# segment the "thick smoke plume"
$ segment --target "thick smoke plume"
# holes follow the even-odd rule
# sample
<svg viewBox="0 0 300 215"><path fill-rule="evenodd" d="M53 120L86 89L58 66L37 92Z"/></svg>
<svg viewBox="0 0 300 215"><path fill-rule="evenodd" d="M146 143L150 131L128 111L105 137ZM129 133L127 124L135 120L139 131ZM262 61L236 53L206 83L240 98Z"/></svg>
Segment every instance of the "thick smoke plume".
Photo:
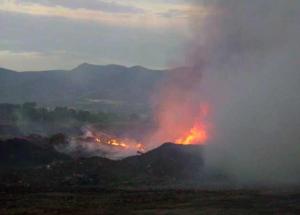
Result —
<svg viewBox="0 0 300 215"><path fill-rule="evenodd" d="M300 2L296 0L283 1L279 0L232 0L220 1L207 1L206 7L210 8L211 14L206 17L201 29L194 25L197 36L193 42L195 57L193 63L201 62L204 55L209 64L206 69L202 70L202 77L201 83L203 91L198 93L208 99L214 109L214 118L213 123L215 128L214 137L208 145L206 156L207 164L225 171L240 183L249 184L262 184L266 185L299 183L300 177L300 117L299 113L300 107L300 73L299 69L300 49L300 28L299 24L300 16Z"/></svg>
<svg viewBox="0 0 300 215"><path fill-rule="evenodd" d="M194 37L190 44L186 60L189 69L174 72L166 82L157 101L158 105L157 117L159 122L158 131L151 137L156 141L172 140L175 134L188 127L196 121L198 107L207 102L211 108L211 122L213 126L206 149L206 164L209 168L218 169L233 178L240 184L258 184L262 185L295 184L299 182L300 178L300 66L300 24L300 1L296 0L225 0L194 1L191 21Z"/></svg>

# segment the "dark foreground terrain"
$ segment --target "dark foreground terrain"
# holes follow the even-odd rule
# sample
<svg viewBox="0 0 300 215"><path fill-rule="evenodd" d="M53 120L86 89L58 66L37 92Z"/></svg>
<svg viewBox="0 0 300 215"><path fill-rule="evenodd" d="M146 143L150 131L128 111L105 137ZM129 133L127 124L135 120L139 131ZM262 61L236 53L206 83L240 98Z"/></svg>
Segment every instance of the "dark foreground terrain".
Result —
<svg viewBox="0 0 300 215"><path fill-rule="evenodd" d="M105 190L94 191L82 190L58 192L14 191L10 190L9 192L3 190L0 196L1 207L0 214L52 214L148 214L300 214L300 192L284 192L239 190L229 191L208 191L186 190L146 190L142 191L132 190Z"/></svg>
<svg viewBox="0 0 300 215"><path fill-rule="evenodd" d="M205 170L205 163L202 156L203 147L199 145L186 146L167 143L145 153L119 160L112 160L101 157L76 157L63 154L55 150L56 141L51 138L44 138L37 136L0 141L0 215L25 214L33 214L38 215L47 214L51 215L60 214L156 214L181 214L185 215L206 214L300 214L300 189L271 190L207 190L208 187L216 189L216 187L237 187L233 180L217 172Z"/></svg>

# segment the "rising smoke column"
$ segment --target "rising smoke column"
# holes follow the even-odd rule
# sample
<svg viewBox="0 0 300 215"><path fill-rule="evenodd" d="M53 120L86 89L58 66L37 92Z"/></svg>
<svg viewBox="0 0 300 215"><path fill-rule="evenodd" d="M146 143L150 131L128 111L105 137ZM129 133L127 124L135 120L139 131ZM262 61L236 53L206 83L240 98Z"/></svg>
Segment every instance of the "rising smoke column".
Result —
<svg viewBox="0 0 300 215"><path fill-rule="evenodd" d="M204 102L209 104L212 108L212 116L210 121L213 125L213 134L207 143L205 157L207 167L219 170L236 180L241 185L262 185L297 184L300 179L300 66L300 23L300 1L294 0L208 0L194 2L191 11L191 26L194 35L187 48L186 61L189 69L180 69L170 74L156 99L156 115L158 123L158 129L152 137L151 142L170 141L178 134L194 123L199 109ZM203 8L207 12L203 16Z"/></svg>
<svg viewBox="0 0 300 215"><path fill-rule="evenodd" d="M206 52L193 52L196 50L191 50L187 51L183 50L182 54L185 55L184 59L180 59L180 62L184 61L185 67L178 68L167 72L166 77L159 87L158 91L155 92L153 98L154 103L153 107L155 120L157 128L145 141L150 148L158 145L164 142L174 142L185 139L185 134L192 133L195 128L200 128L200 135L198 132L198 136L201 136L201 132L205 132L204 136L203 141L195 142L199 144L204 143L204 140L208 139L210 126L207 120L207 114L210 110L210 106L201 95L202 88L200 84L201 82L203 73L209 64L209 58ZM201 7L201 18L205 17L206 12L202 11L203 7Z"/></svg>
<svg viewBox="0 0 300 215"><path fill-rule="evenodd" d="M194 67L196 68L182 68L175 70L170 73L160 89L160 91L155 98L157 103L154 108L157 125L158 126L156 131L147 142L152 143L160 144L164 142L174 142L181 139L184 140L187 133L194 128L201 127L205 127L204 123L205 113L208 105L200 99L197 88L201 79L201 69ZM202 139L206 139L204 136ZM201 131L202 128L198 129ZM200 138L201 140L201 133L200 134Z"/></svg>
<svg viewBox="0 0 300 215"><path fill-rule="evenodd" d="M206 155L206 162L208 166L219 169L236 179L238 183L250 185L258 184L263 185L294 184L299 183L300 177L300 66L299 62L300 56L300 27L299 23L300 17L300 2L296 0L283 1L279 0L217 0L204 2L205 7L210 8L211 14L206 17L201 26L194 24L194 37L191 48L195 54L192 62L200 62L205 55L209 62L202 75L200 97L204 97L210 102L214 109L213 123L215 130L215 136L207 146ZM194 14L194 23L201 23L200 18ZM204 3L194 3L198 6Z"/></svg>

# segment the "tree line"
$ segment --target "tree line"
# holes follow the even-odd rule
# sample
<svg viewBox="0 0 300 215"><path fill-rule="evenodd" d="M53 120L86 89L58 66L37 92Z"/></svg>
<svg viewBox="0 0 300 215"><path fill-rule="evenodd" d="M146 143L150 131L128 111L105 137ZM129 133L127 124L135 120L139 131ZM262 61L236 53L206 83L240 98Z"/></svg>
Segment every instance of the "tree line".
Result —
<svg viewBox="0 0 300 215"><path fill-rule="evenodd" d="M84 110L77 110L72 108L64 107L58 107L52 108L40 107L34 102L27 102L23 104L0 104L0 121L3 123L8 122L6 123L11 123L23 121L40 122L54 122L75 121L92 123L103 122L101 123L109 122L118 118L116 114L111 113L99 112L91 112Z"/></svg>

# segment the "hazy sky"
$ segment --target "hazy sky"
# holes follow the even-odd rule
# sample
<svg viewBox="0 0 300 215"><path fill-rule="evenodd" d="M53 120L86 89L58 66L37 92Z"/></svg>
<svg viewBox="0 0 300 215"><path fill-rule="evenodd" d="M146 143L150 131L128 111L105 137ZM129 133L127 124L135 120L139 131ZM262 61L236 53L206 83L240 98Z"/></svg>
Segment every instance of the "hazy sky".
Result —
<svg viewBox="0 0 300 215"><path fill-rule="evenodd" d="M0 66L18 70L38 70L59 68L66 69L72 68L83 62L99 64L107 64L114 63L128 65L141 65L153 68L162 68L167 67L179 58L185 42L189 36L188 12L190 8L188 1L182 0L57 0L0 0Z"/></svg>

